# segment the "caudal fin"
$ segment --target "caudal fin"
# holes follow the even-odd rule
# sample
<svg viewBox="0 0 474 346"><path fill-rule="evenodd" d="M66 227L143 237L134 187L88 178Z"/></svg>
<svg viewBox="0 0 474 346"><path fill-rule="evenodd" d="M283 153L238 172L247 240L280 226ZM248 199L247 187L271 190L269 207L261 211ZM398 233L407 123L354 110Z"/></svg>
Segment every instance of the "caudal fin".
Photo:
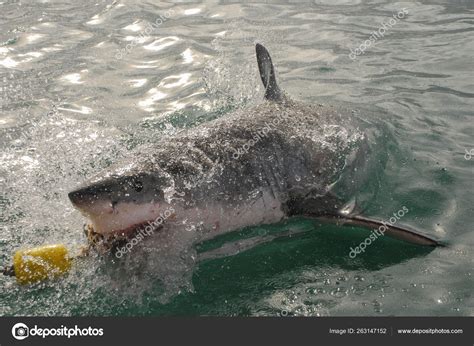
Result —
<svg viewBox="0 0 474 346"><path fill-rule="evenodd" d="M276 101L281 99L282 94L277 84L276 79L274 67L269 53L263 45L256 43L256 54L260 75L263 84L265 88L265 99L270 100Z"/></svg>

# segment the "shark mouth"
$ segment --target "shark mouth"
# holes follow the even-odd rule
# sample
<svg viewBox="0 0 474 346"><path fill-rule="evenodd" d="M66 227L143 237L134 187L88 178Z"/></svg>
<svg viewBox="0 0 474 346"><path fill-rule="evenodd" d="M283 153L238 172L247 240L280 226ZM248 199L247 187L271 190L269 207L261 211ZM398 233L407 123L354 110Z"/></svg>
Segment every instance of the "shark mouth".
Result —
<svg viewBox="0 0 474 346"><path fill-rule="evenodd" d="M150 215L150 205L146 206L141 205L136 209L141 212L128 214L124 212L120 213L97 216L90 218L92 222L86 226L85 231L90 247L102 254L111 251L112 253L117 249L125 245L136 238L144 239L162 230L167 219L175 219L175 210L171 207L161 212L157 216L155 208Z"/></svg>
<svg viewBox="0 0 474 346"><path fill-rule="evenodd" d="M125 229L112 232L106 234L95 231L93 225L89 223L84 225L84 232L87 238L89 249L93 249L99 253L104 254L109 252L113 252L120 247L124 246L128 242L140 234L142 237L146 236L150 236L157 232L161 231L164 227L162 224L156 225L153 224L154 220L150 220L132 225Z"/></svg>
<svg viewBox="0 0 474 346"><path fill-rule="evenodd" d="M145 238L162 229L166 219L175 219L175 210L171 207L164 209L162 203L153 202L140 204L127 202L111 203L109 201L103 200L90 203L75 204L75 207L80 210L82 214L90 220L84 230L89 243L89 247L98 249L100 253L106 252L118 244L126 243L141 234L141 237Z"/></svg>

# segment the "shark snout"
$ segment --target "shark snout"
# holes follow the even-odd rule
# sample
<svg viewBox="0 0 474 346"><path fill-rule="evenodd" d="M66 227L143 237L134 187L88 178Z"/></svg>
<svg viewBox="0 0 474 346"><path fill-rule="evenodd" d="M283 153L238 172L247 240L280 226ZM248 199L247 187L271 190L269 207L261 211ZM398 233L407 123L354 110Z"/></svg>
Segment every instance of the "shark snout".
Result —
<svg viewBox="0 0 474 346"><path fill-rule="evenodd" d="M81 211L86 214L98 214L109 213L113 212L114 206L117 202L110 198L106 198L106 192L103 187L97 186L86 186L88 187L79 188L67 194L71 202L75 207Z"/></svg>
<svg viewBox="0 0 474 346"><path fill-rule="evenodd" d="M155 220L166 208L163 190L170 185L167 177L163 178L162 172L144 172L130 171L132 166L128 165L127 168L119 168L101 173L67 194L71 202L89 221L95 232L104 234L113 233L126 233L147 222Z"/></svg>
<svg viewBox="0 0 474 346"><path fill-rule="evenodd" d="M162 212L163 207L160 202L156 201L141 203L137 201L127 200L121 199L117 200L113 200L110 195L102 194L93 187L74 190L68 194L69 198L74 206L81 211L82 214L88 218L95 232L103 234L108 234L115 233L124 234L131 231L147 222L153 222Z"/></svg>
<svg viewBox="0 0 474 346"><path fill-rule="evenodd" d="M85 189L79 189L77 190L71 191L68 195L69 199L74 206L78 207L83 204L86 200L91 199L90 197L86 197L87 195Z"/></svg>

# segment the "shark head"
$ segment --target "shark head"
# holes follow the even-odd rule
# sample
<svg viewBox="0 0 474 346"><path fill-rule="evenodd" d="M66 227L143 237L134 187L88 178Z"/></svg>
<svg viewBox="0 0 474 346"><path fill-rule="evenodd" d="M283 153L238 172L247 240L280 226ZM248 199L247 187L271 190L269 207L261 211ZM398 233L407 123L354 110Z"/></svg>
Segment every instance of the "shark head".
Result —
<svg viewBox="0 0 474 346"><path fill-rule="evenodd" d="M105 235L126 235L146 224L152 223L161 216L165 210L169 210L170 206L165 200L165 192L170 183L163 173L158 171L142 171L130 166L125 168L116 169L97 176L93 178L77 189L69 193L68 196L74 206L91 221L91 225L95 232Z"/></svg>

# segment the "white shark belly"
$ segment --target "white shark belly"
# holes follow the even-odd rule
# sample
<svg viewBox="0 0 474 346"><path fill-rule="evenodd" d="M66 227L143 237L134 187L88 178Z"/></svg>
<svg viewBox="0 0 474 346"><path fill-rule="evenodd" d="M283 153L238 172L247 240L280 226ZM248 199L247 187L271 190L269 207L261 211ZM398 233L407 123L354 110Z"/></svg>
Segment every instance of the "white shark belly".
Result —
<svg viewBox="0 0 474 346"><path fill-rule="evenodd" d="M209 202L202 205L191 208L175 207L176 222L184 225L184 229L189 232L197 231L201 233L204 239L211 238L220 234L226 233L246 227L262 224L270 224L280 222L286 215L282 209L282 205L279 199L269 191L261 191L256 197L233 206L215 202Z"/></svg>

